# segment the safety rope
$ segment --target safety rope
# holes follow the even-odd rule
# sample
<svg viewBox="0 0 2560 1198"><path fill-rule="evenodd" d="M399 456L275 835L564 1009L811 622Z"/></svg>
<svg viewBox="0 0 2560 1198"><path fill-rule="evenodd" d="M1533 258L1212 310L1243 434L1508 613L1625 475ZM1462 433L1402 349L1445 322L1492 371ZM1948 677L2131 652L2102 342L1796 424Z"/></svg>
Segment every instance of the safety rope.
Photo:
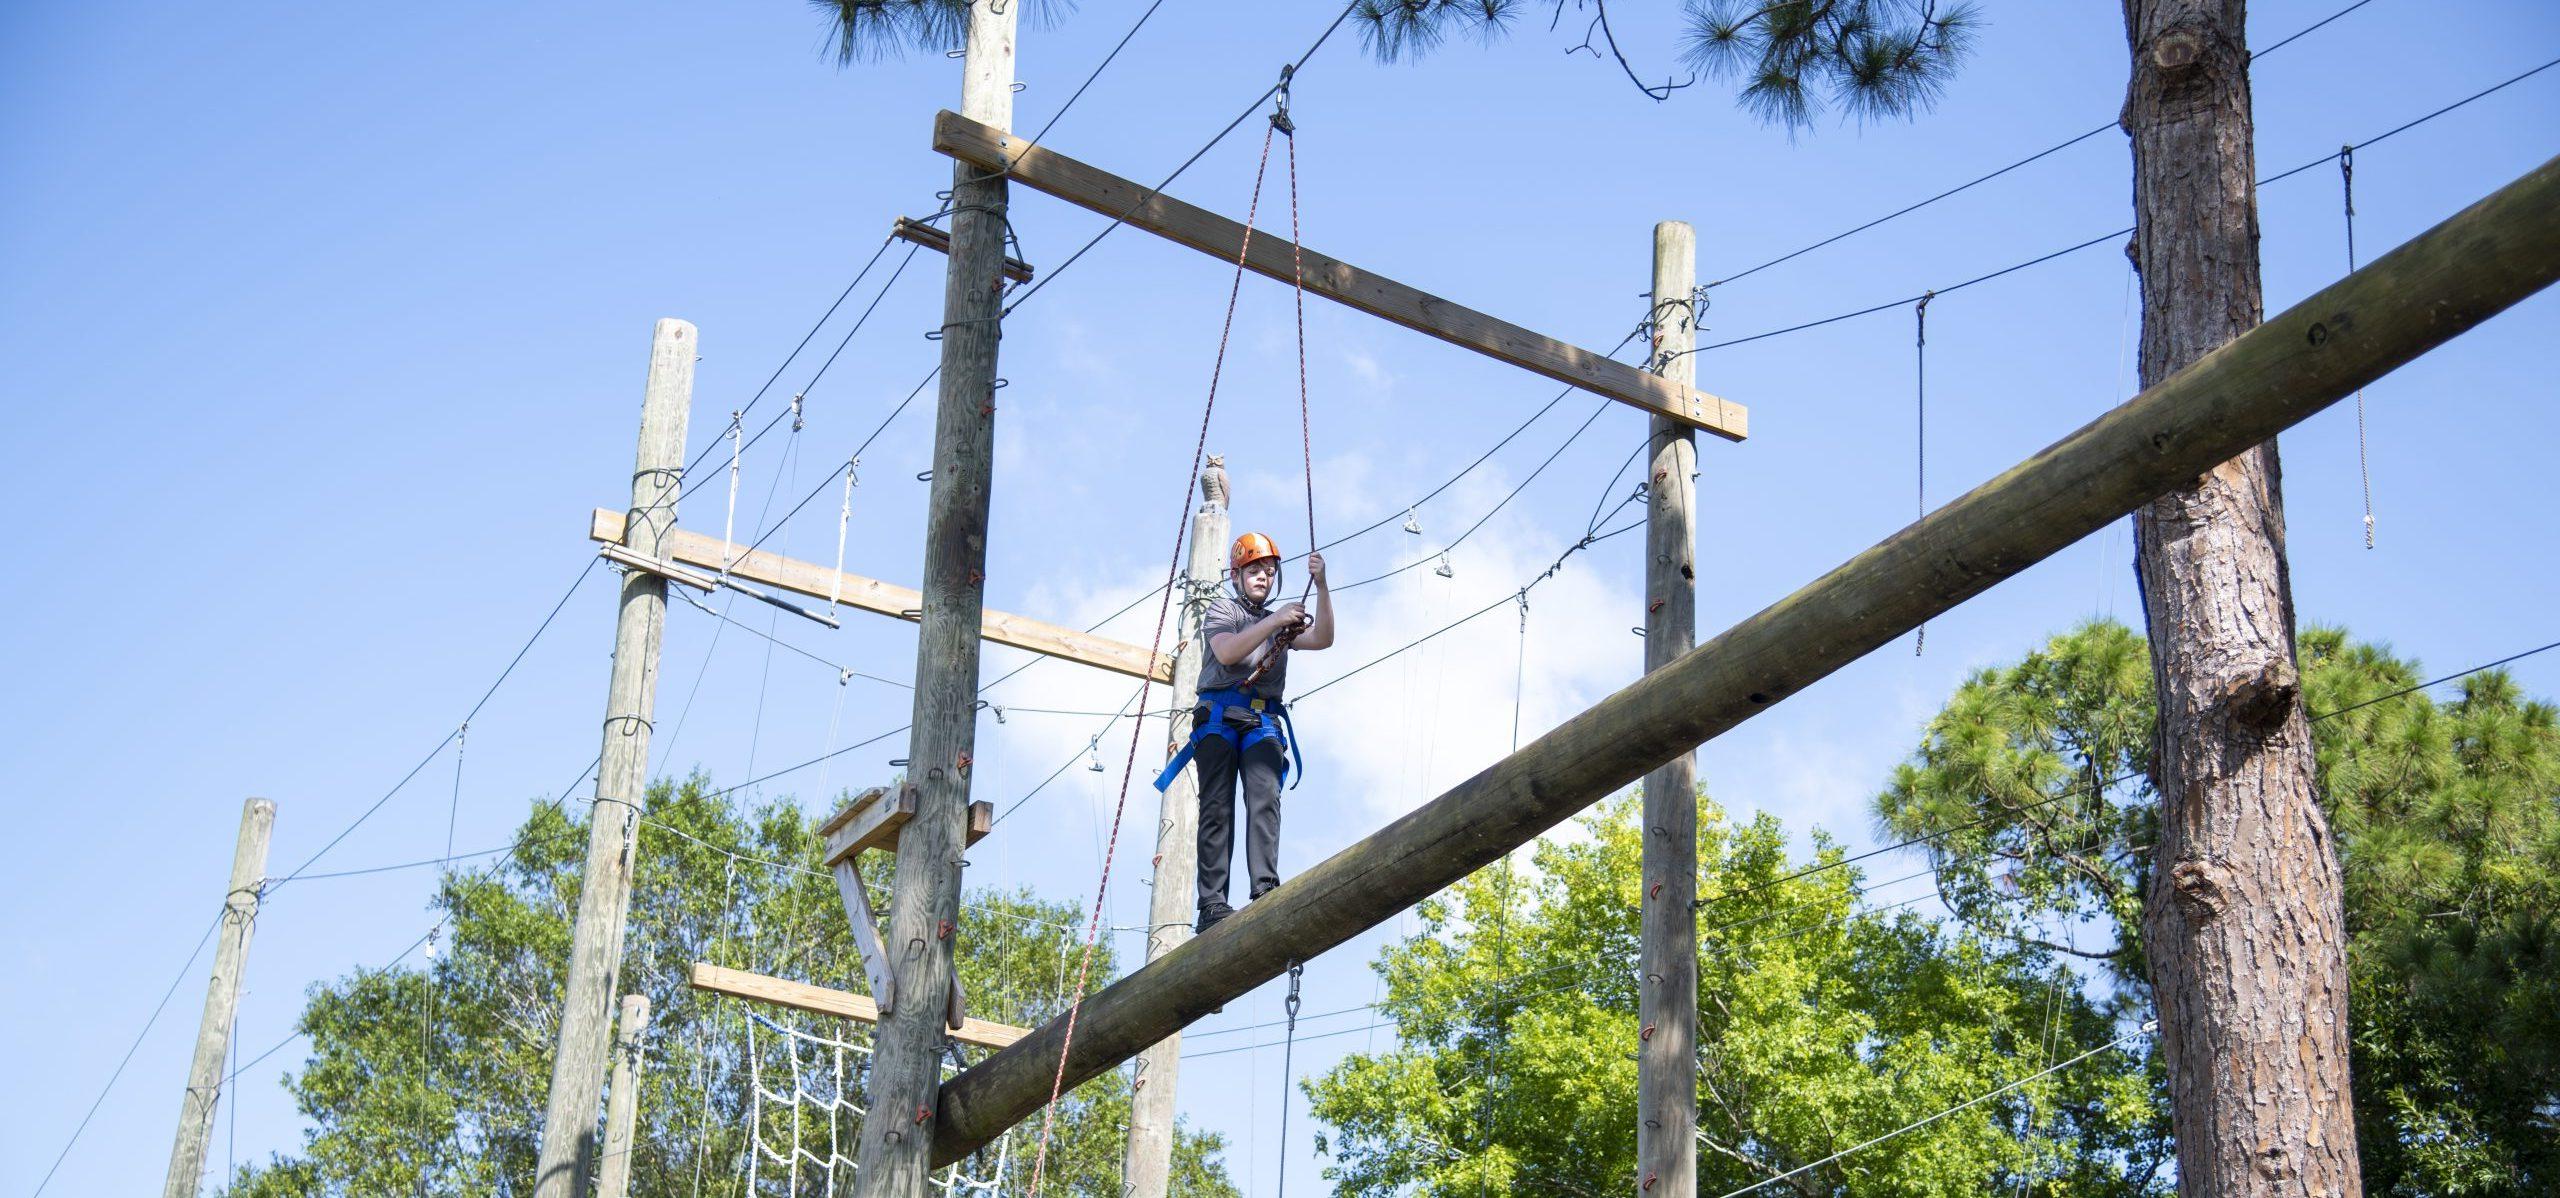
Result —
<svg viewBox="0 0 2560 1198"><path fill-rule="evenodd" d="M1290 1103L1289 1098L1295 1030L1301 1005L1301 981L1304 967L1302 962L1293 960L1289 967L1289 988L1284 1003L1287 1028L1283 1044L1282 1095L1279 1130L1280 1151L1275 1182L1275 1198L1285 1198L1286 1163L1288 1158L1287 1131Z"/></svg>
<svg viewBox="0 0 2560 1198"><path fill-rule="evenodd" d="M2372 503L2367 442L2367 418L2364 391L2360 386L2355 393L2356 430L2359 472L2362 492L2364 537L2365 546L2369 551L2375 547L2375 522ZM2338 157L2341 171L2347 260L2350 275L2358 268L2355 234L2355 210L2353 192L2353 157L2354 145L2343 145Z"/></svg>
<svg viewBox="0 0 2560 1198"><path fill-rule="evenodd" d="M1295 67L1284 67L1275 111L1271 119L1273 127L1287 136L1287 162L1290 190L1294 304L1307 530L1307 546L1318 545L1312 479L1312 452L1304 304L1304 274L1297 160L1295 152L1294 123L1289 115L1290 81ZM1301 597L1312 593L1313 578L1311 573Z"/></svg>
<svg viewBox="0 0 2560 1198"><path fill-rule="evenodd" d="M1276 122L1266 133L1242 235L1235 270L1192 459L1183 479L1183 495L1165 582L1160 589L1159 613L1149 645L1160 645L1181 571L1183 552L1207 436L1226 357L1274 136L1281 130ZM1095 902L1088 922L1050 1096L1044 1106L1040 1136L1035 1152L1031 1195L1036 1198L1044 1189L1046 1156L1054 1131L1057 1102L1060 1098L1103 911L1138 748L1144 736L1144 719L1132 721L1132 732L1103 859ZM1137 709L1143 713L1153 680L1152 671L1140 681Z"/></svg>
<svg viewBox="0 0 2560 1198"><path fill-rule="evenodd" d="M1917 299L1915 310L1915 521L1927 515L1925 481L1926 408L1925 401L1926 357L1926 316L1928 305L1937 292L1929 290ZM1924 654L1927 623L1923 621L1915 631L1915 658Z"/></svg>

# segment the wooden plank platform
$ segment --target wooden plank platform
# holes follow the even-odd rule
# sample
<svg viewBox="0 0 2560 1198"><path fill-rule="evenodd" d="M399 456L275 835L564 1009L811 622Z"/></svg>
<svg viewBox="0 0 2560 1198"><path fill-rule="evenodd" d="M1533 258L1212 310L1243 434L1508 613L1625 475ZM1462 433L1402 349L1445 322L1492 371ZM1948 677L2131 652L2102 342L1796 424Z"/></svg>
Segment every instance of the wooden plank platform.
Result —
<svg viewBox="0 0 2560 1198"><path fill-rule="evenodd" d="M1302 252L1306 290L1411 329L1735 442L1747 437L1747 411L1743 406L1599 354L1556 340L1256 230L1245 258L1245 268L1285 283L1294 279L1293 256ZM936 117L933 149L980 169L1003 172L1026 186L1232 263L1246 243L1242 224L945 110Z"/></svg>
<svg viewBox="0 0 2560 1198"><path fill-rule="evenodd" d="M820 1014L876 1023L879 1017L877 1005L870 998L848 992L697 962L690 967L688 982L691 988ZM951 1038L965 1044L992 1049L1008 1048L1028 1035L1028 1029L972 1018L951 1033Z"/></svg>
<svg viewBox="0 0 2560 1198"><path fill-rule="evenodd" d="M828 600L833 589L840 604L913 622L918 621L922 599L917 590L743 546L679 528L667 533L664 545L666 560L718 572L727 554L742 553L729 567L732 576L820 600ZM982 614L982 638L993 642L1130 676L1170 683L1171 655L1156 655L1143 647L988 608ZM600 508L592 512L590 540L618 545L623 539L625 512Z"/></svg>
<svg viewBox="0 0 2560 1198"><path fill-rule="evenodd" d="M916 811L916 791L905 787L893 797L887 787L874 787L862 793L821 827L827 843L824 860L831 867L873 849L894 850L898 832ZM991 802L980 800L969 804L966 844L972 846L991 831L993 815Z"/></svg>

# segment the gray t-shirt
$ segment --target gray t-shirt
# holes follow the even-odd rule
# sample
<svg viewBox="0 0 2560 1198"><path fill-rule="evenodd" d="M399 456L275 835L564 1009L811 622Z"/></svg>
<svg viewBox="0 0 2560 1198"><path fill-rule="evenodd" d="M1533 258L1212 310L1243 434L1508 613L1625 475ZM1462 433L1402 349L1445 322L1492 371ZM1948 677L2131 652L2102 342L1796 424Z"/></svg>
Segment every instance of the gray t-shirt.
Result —
<svg viewBox="0 0 2560 1198"><path fill-rule="evenodd" d="M1224 596L1212 601L1204 615L1202 634L1202 665L1198 688L1204 691L1240 686L1265 657L1276 652L1275 639L1266 641L1233 667L1222 663L1210 647L1211 637L1240 632L1272 614L1267 606L1253 606L1234 596ZM1284 653L1253 687L1255 695L1275 700L1283 697L1288 655Z"/></svg>

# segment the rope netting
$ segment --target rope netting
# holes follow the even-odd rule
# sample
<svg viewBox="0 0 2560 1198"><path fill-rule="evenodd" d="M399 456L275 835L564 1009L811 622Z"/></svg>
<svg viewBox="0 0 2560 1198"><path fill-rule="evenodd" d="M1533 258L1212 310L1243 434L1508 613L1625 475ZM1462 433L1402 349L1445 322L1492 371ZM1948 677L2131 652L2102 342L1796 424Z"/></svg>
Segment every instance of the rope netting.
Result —
<svg viewBox="0 0 2560 1198"><path fill-rule="evenodd" d="M748 1011L745 1025L749 1076L744 1194L831 1198L852 1194L861 1123L867 1112L858 1099L866 1086L872 1051L869 1042L841 1039L789 1026ZM988 1148L934 1175L931 1185L945 1194L996 1197L1011 1166L1009 1132Z"/></svg>

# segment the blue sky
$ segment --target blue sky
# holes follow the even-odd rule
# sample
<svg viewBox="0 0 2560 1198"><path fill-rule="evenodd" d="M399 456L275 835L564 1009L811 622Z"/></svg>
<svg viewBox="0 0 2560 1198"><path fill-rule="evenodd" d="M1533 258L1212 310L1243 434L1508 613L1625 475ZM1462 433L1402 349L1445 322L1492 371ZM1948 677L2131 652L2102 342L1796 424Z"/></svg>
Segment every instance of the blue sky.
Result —
<svg viewBox="0 0 2560 1198"><path fill-rule="evenodd" d="M681 315L703 332L692 443L707 447L903 214L927 215L950 167L928 149L931 113L957 100L957 66L936 56L838 70L812 8L782 3L339 6L17 5L0 14L0 304L19 568L0 644L21 680L0 702L23 897L0 940L21 981L0 992L0 1189L33 1190L218 905L241 797L279 802L272 873L307 861L447 735L587 561L586 511L622 501L651 320ZM1991 3L1979 54L1936 111L1908 124L1762 129L1706 84L1658 105L1533 20L1501 42L1383 67L1338 38L1294 88L1307 242L1326 252L1585 346L1607 348L1641 315L1653 221L1693 221L1708 280L1821 238L2106 121L2122 102L2122 24L2108 6ZM2370 458L2381 548L2362 549L2354 415L2341 406L2283 438L2294 582L2305 619L2347 624L2445 672L2553 640L2550 343L2560 302L2541 296L2371 388ZM1213 260L1127 230L1106 240L1008 323L989 585L993 606L1082 625L1162 577L1228 276ZM1912 317L1902 308L1701 355L1700 385L1752 406L1752 440L1702 443L1700 627L1727 625L1909 520L1914 488ZM1931 625L1926 656L1890 647L1705 749L1702 776L1722 802L1869 844L1866 798L1962 675L2092 613L2137 618L2121 525ZM1929 310L1929 494L1951 497L2129 394L2127 267L2112 242L1939 299ZM1401 510L1555 395L1544 381L1319 301L1308 311L1319 526L1330 537ZM1942 287L2129 224L2127 151L2112 131L1927 210L1715 290L1708 338L1745 336ZM1284 870L1302 870L1508 746L1515 620L1498 612L1308 704L1309 781L1292 798ZM2254 78L2262 174L2326 155L2560 55L2560 13L2543 4L2374 2L2259 63ZM588 579L471 726L458 786L450 749L314 867L334 871L436 855L452 808L462 850L490 847L593 756L612 618L602 574ZM1132 177L1157 178L1229 119L1331 18L1328 3L1234 7L1171 0L1051 134L1049 145ZM739 781L904 723L907 693L819 666L679 605L667 636L658 768ZM1302 688L1515 589L1579 534L1643 427L1611 408L1453 556L1453 579L1423 569L1343 599L1343 645L1298 670ZM2368 259L2543 161L2560 139L2560 71L2551 71L2356 155L2357 241ZM740 528L812 491L933 363L941 262L919 257L808 398L806 430L759 444L742 469ZM428 928L426 874L408 871L288 887L261 917L237 1039L246 1055L285 1037L308 985L392 959ZM1532 735L1636 675L1641 557L1631 536L1585 552L1532 598L1523 734ZM1236 470L1241 523L1302 537L1287 290L1249 280L1210 443ZM57 1194L139 1192L159 1177L203 982L199 961L51 1185ZM1089 901L1118 778L1072 766L976 855L973 879ZM1284 1150L1302 1186L1315 1176L1303 1110L1280 1146L1277 1048L1186 1063L1185 1107L1264 1193ZM1420 514L1421 537L1386 528L1331 555L1346 580L1430 554L1518 485L1601 401L1573 396ZM919 402L865 454L847 567L902 582L918 574L929 419ZM2343 271L2338 173L2322 166L2263 193L2266 293L2279 308ZM1100 1L1021 41L1019 127L1044 123L1141 7ZM980 793L1009 804L1105 729L1099 719L1023 715L981 728ZM858 616L834 633L743 605L737 617L838 664L897 679L913 671L912 629ZM288 1045L228 1095L215 1163L295 1147L300 1125L276 1079L301 1059ZM1116 680L1049 663L990 696L1027 707L1113 708L1128 696ZM1027 192L1014 209L1026 255L1046 273L1103 222ZM1171 190L1240 214L1260 129L1248 123ZM1138 783L1107 912L1114 926L1141 922L1152 793ZM1310 1013L1369 1002L1371 935L1310 966ZM770 544L831 559L838 504L827 490ZM1620 16L1647 73L1670 69L1668 4ZM2261 46L2342 7L2331 0L2267 0L2252 13ZM880 779L896 739L837 760L825 789ZM718 530L726 489L708 473L682 507L690 528ZM1301 1073L1387 1038L1373 1030L1302 1044ZM898 247L817 342L828 348L905 252ZM1224 1025L1277 1017L1270 988L1229 1007ZM2517 667L2536 693L2560 692L2560 661ZM821 803L814 769L760 787ZM807 381L804 357L757 415Z"/></svg>

